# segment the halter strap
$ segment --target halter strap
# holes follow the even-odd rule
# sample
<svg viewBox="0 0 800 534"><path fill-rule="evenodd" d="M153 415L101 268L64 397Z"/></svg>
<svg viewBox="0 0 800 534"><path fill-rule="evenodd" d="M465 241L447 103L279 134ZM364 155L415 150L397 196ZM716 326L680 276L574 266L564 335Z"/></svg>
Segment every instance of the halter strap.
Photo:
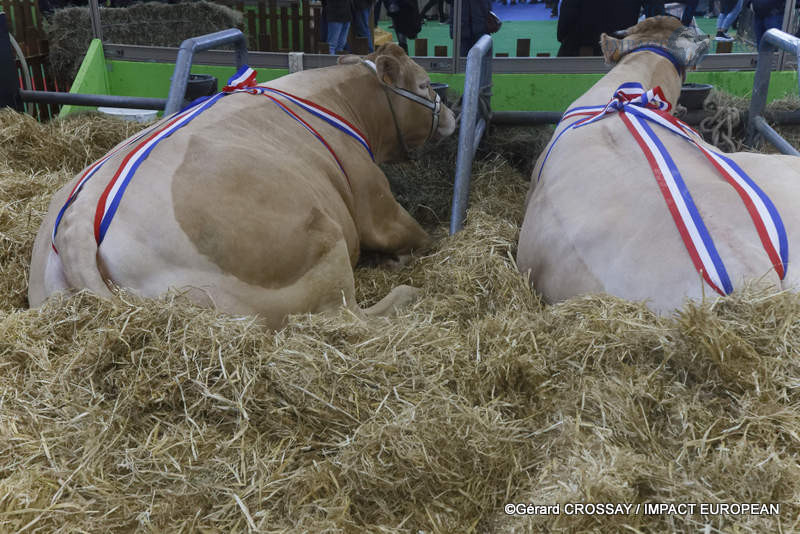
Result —
<svg viewBox="0 0 800 534"><path fill-rule="evenodd" d="M665 49L657 46L650 45L646 46L638 47L627 53L629 54L637 52L646 51L652 52L669 60L683 81L685 80L686 74L686 69L675 57L672 53Z"/></svg>
<svg viewBox="0 0 800 534"><path fill-rule="evenodd" d="M383 80L378 79L379 84L383 87L392 116L398 138L406 156L410 153L409 149L402 134L394 107L389 94L390 91L425 107L431 110L432 114L432 118L431 127L424 143L428 142L434 135L438 127L441 108L441 99L438 93L434 92L434 100L429 100L405 89L386 84ZM377 69L375 63L366 59L361 62L377 75Z"/></svg>

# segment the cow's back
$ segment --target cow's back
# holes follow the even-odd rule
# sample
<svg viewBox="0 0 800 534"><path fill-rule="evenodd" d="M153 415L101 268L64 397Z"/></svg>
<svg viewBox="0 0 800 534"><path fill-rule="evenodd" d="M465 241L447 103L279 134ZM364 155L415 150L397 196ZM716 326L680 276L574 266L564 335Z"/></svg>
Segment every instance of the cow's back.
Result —
<svg viewBox="0 0 800 534"><path fill-rule="evenodd" d="M612 115L595 123L565 133L553 148L546 160L539 181L535 169L519 243L518 264L523 272L530 270L532 282L550 302L585 293L608 293L634 300L650 299L653 308L668 310L680 306L685 298L699 298L710 291L697 273L646 157L620 118ZM780 285L748 212L736 191L723 179L700 151L687 141L657 126L652 126L673 158L705 223L735 287L740 287L745 280L757 279L776 288ZM761 179L766 193L773 197L781 212L791 216L792 211L786 201L779 201L786 193ZM755 158L747 167L756 181L762 173Z"/></svg>

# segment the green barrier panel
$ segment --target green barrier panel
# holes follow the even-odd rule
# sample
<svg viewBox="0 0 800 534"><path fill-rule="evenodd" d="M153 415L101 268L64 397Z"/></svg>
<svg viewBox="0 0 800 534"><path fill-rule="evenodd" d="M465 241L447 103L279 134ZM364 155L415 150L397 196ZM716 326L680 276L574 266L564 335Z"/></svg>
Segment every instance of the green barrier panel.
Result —
<svg viewBox="0 0 800 534"><path fill-rule="evenodd" d="M93 94L111 94L110 89L109 82L106 71L106 65L101 41L97 39L93 39L90 45L74 81L71 88L70 93ZM79 111L83 111L96 110L96 107L86 107L82 106L64 105L59 112L59 117L64 117L69 114Z"/></svg>
<svg viewBox="0 0 800 534"><path fill-rule="evenodd" d="M102 55L102 48L99 42L93 41L73 86L73 92L165 98L169 90L170 78L175 67L171 64L123 61L117 60L105 61ZM546 111L562 111L601 78L603 74L494 74L491 107L495 110ZM718 89L739 97L747 97L751 94L754 75L753 71L730 71L726 72L690 72L687 77L687 82L712 84ZM771 79L768 101L797 94L797 71L774 72ZM218 78L221 87L235 71L234 67L194 65L192 73L209 74ZM448 84L452 92L459 94L463 91L464 74L431 73L431 81ZM257 78L258 82L265 82L287 74L287 70L259 68ZM79 109L92 109L66 106L62 109L61 116Z"/></svg>

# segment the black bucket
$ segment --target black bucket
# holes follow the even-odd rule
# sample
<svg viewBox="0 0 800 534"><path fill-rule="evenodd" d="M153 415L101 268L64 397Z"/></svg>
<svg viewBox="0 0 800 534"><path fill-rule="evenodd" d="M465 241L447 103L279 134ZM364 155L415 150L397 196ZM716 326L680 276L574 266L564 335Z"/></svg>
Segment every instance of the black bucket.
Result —
<svg viewBox="0 0 800 534"><path fill-rule="evenodd" d="M714 86L708 84L690 83L685 83L682 87L678 103L690 110L702 109L705 100Z"/></svg>
<svg viewBox="0 0 800 534"><path fill-rule="evenodd" d="M448 105L447 96L447 90L449 87L449 85L445 83L439 83L431 82L431 87L439 96L443 104L446 106Z"/></svg>
<svg viewBox="0 0 800 534"><path fill-rule="evenodd" d="M184 99L189 102L201 97L215 95L218 91L218 81L216 77L205 74L190 74L187 83Z"/></svg>

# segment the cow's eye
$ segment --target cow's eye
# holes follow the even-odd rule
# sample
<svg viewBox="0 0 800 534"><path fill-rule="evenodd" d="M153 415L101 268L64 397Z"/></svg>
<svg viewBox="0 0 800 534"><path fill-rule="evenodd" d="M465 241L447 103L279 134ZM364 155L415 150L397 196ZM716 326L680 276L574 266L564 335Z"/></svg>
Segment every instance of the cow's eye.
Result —
<svg viewBox="0 0 800 534"><path fill-rule="evenodd" d="M430 86L430 82L426 82L422 84L419 85L420 89L425 90L429 88Z"/></svg>

